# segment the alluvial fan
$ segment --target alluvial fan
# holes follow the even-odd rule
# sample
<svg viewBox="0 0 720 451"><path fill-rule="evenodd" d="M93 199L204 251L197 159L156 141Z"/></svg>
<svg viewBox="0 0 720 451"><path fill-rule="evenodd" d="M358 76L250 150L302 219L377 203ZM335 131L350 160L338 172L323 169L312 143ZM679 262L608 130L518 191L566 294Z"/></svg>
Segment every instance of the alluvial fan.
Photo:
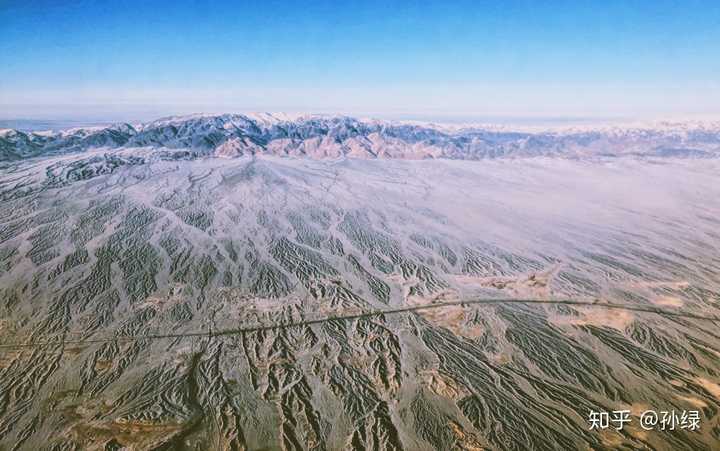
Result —
<svg viewBox="0 0 720 451"><path fill-rule="evenodd" d="M65 155L6 163L0 169L0 343L28 343L28 347L0 347L0 449L283 449L287 450L576 449L716 449L720 440L720 336L717 322L648 312L655 309L704 317L720 316L720 160L618 158L576 161L544 158L482 161L318 160L269 157L174 159L147 148ZM638 416L648 410L700 411L700 429L644 430ZM596 306L519 303L458 304L482 298L545 299L622 303L640 310L612 309ZM631 422L622 429L589 430L590 411L630 410ZM434 309L410 309L444 301L452 304ZM381 309L405 309L394 313L366 314Z"/></svg>

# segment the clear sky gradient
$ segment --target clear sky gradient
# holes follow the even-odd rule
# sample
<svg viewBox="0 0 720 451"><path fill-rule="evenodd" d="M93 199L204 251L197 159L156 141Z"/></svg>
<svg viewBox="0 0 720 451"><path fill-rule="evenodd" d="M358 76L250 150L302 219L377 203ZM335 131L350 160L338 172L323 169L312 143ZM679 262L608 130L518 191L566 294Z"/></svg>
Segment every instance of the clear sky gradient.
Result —
<svg viewBox="0 0 720 451"><path fill-rule="evenodd" d="M197 1L0 1L0 116L7 118L150 118L158 115L194 112L246 111L331 112L401 117L659 117L720 114L720 1L478 1L395 2L287 1L229 2Z"/></svg>

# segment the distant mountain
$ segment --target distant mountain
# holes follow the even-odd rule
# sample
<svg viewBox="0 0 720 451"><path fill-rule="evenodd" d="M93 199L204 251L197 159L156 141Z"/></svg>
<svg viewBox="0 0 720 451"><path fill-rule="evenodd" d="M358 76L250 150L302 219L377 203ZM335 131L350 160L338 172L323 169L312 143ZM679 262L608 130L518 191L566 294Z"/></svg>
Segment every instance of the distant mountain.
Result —
<svg viewBox="0 0 720 451"><path fill-rule="evenodd" d="M24 132L16 130L0 131L0 162L47 155L82 152L99 148L114 149L143 147L183 150L185 155L230 157L259 154L319 158L388 158L411 159L445 158L450 159L477 159L507 157L555 156L569 158L630 155L665 157L710 157L720 155L720 124L668 123L645 126L592 128L539 131L514 130L506 127L450 127L427 124L366 120L342 116L295 116L271 114L225 115L196 115L165 118L138 125L118 124L107 127L79 128L55 132Z"/></svg>

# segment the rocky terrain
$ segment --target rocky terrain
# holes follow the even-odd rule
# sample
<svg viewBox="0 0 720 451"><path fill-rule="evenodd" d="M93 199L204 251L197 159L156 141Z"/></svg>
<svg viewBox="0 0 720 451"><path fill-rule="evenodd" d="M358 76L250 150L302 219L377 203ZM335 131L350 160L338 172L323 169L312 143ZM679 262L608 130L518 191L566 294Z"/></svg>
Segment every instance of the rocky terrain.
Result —
<svg viewBox="0 0 720 451"><path fill-rule="evenodd" d="M474 160L486 158L548 156L571 158L601 156L720 157L720 123L664 123L645 125L525 131L506 127L446 126L358 119L340 116L294 116L265 114L227 115L198 115L166 118L143 124L119 124L107 127L79 128L55 132L27 132L8 130L0 132L0 161L10 161L37 156L79 152L100 148L130 148L145 147L183 149L187 151L186 156L211 155L229 157L250 155L299 156L317 158L347 157L368 159L381 158L417 159L441 158Z"/></svg>
<svg viewBox="0 0 720 451"><path fill-rule="evenodd" d="M538 133L463 131L338 119L220 116L162 120L144 125L45 133L3 132L0 153L0 449L97 450L132 449L337 450L716 449L720 439L720 335L717 322L702 319L720 316L720 200L718 134L708 130ZM637 415L646 410L699 410L701 430L648 431L640 428ZM634 420L622 430L589 430L589 412L629 409ZM535 303L456 304L483 298L544 300L563 299L634 306L640 310ZM365 313L455 301L442 308L370 314ZM694 315L663 315L642 309Z"/></svg>

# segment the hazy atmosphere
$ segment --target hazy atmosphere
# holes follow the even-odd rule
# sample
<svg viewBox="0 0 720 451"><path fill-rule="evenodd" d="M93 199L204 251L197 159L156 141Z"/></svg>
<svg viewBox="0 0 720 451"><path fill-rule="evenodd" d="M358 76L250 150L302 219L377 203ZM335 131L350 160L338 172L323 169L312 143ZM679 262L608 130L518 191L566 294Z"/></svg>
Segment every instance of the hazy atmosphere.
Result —
<svg viewBox="0 0 720 451"><path fill-rule="evenodd" d="M288 1L224 2L183 0L170 2L110 1L0 1L0 119L147 120L170 114L266 111L337 113L399 119L494 121L509 118L643 118L720 115L719 45L720 41L720 3L712 1L608 1L599 6L594 2L467 1L447 2L349 2L340 7L333 1L294 2Z"/></svg>

